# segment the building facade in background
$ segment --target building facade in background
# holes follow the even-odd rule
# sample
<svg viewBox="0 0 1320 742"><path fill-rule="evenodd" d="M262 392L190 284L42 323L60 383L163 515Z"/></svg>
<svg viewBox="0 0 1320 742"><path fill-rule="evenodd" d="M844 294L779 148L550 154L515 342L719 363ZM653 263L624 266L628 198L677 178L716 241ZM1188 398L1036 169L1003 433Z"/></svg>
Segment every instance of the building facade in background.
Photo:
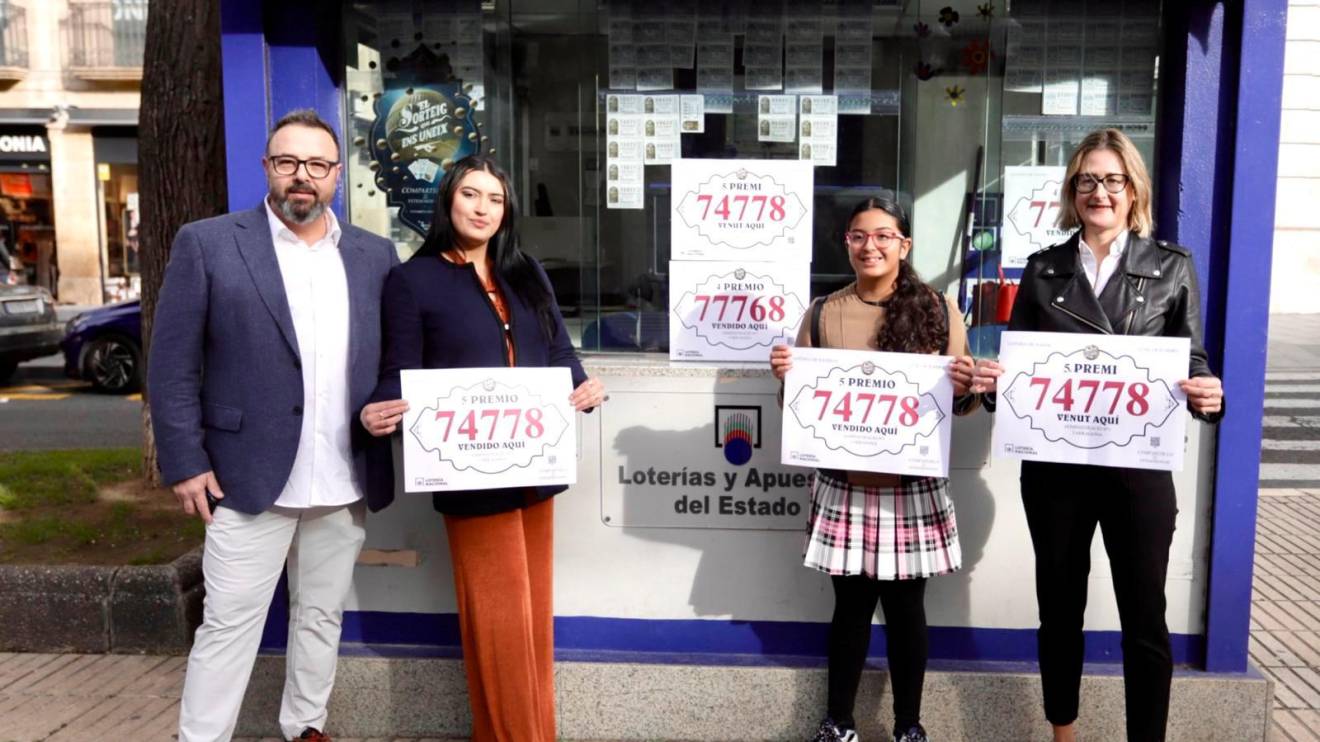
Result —
<svg viewBox="0 0 1320 742"><path fill-rule="evenodd" d="M312 105L338 128L346 172L334 208L346 221L389 238L407 255L422 242L442 172L474 150L500 158L522 203L521 245L544 265L573 342L615 397L606 413L582 418L579 476L573 493L557 502L556 651L645 653L649 662L686 667L695 653L808 657L824 652L820 581L792 564L801 547L801 520L790 511L738 511L737 487L755 487L760 502L804 497L802 486L778 485L780 412L773 379L756 369L671 361L671 332L683 251L684 194L674 163L732 159L813 169L801 202L813 208L799 270L819 297L853 280L839 229L858 200L887 190L910 202L916 271L964 308L974 354L992 356L1003 322L995 304L1029 252L1058 240L1048 232L1069 153L1091 130L1118 126L1132 138L1153 170L1158 236L1188 246L1200 278L1207 351L1241 413L1219 429L1189 426L1167 595L1176 663L1217 673L1246 673L1260 426L1267 307L1259 292L1268 288L1286 0L979 3L892 0L741 3L354 0L329 13L315 0L223 0L221 7L229 208L251 208L268 188L252 161L262 153L273 116ZM962 661L1034 661L1035 599L1020 569L1032 560L1015 467L992 461L988 415L955 426L950 489L956 493L965 568L928 597L932 657ZM345 643L456 645L447 556L420 499L402 497L372 523L372 547L417 553L416 566L383 572L361 566L345 617ZM1097 568L1088 609L1089 661L1114 662L1120 654L1118 613L1104 569ZM720 441L731 409L752 418L767 442L746 459L730 459ZM702 472L702 481L650 482L647 472ZM623 738L634 733L593 727L582 738ZM711 708L738 707L707 696Z"/></svg>
<svg viewBox="0 0 1320 742"><path fill-rule="evenodd" d="M1320 244L1320 211L1315 207L1320 201L1320 0L1291 0L1288 13L1277 204L1270 309L1277 313L1316 313L1320 311Z"/></svg>
<svg viewBox="0 0 1320 742"><path fill-rule="evenodd" d="M27 282L49 288L61 303L96 304L134 297L138 291L138 256L137 129L148 0L0 0L0 237L9 253L22 262L22 275Z"/></svg>

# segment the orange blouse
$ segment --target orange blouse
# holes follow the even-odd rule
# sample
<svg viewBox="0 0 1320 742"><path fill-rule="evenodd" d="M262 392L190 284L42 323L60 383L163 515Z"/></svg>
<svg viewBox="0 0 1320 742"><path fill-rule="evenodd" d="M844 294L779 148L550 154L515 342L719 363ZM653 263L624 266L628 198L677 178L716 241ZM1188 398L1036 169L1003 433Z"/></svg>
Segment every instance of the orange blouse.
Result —
<svg viewBox="0 0 1320 742"><path fill-rule="evenodd" d="M488 278L482 280L479 272L477 275L503 326L508 362L511 367L515 365L515 354L510 326L510 313L504 296L498 284L493 278L493 266L488 257L486 264ZM441 254L457 265L466 265L469 261L462 250L452 250Z"/></svg>

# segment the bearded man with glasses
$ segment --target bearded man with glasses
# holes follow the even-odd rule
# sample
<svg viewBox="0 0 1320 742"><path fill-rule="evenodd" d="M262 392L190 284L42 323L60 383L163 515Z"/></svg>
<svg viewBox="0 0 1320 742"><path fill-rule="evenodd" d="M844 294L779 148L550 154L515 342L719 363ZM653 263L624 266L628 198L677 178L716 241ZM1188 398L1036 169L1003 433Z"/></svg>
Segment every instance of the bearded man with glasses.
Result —
<svg viewBox="0 0 1320 742"><path fill-rule="evenodd" d="M337 133L312 110L295 110L273 126L262 162L270 190L255 209L186 224L175 237L158 304L149 354L148 389L161 470L184 511L207 523L203 562L206 595L203 622L195 637L182 694L178 740L187 742L231 739L275 587L287 562L290 612L286 678L279 720L286 739L325 740L326 705L334 682L344 603L364 536L366 456L378 441L361 426L359 415L386 417L383 405L367 405L379 368L381 290L397 255L390 241L338 221L329 206L342 172Z"/></svg>

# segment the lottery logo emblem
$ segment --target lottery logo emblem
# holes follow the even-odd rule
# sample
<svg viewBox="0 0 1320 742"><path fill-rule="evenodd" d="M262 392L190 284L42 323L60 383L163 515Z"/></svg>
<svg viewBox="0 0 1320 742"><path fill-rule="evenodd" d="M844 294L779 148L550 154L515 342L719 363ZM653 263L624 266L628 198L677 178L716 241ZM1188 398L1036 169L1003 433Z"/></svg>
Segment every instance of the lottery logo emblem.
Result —
<svg viewBox="0 0 1320 742"><path fill-rule="evenodd" d="M745 465L751 458L754 449L761 447L761 410L759 406L734 406L716 405L715 410L716 447L721 449L726 460L736 466Z"/></svg>

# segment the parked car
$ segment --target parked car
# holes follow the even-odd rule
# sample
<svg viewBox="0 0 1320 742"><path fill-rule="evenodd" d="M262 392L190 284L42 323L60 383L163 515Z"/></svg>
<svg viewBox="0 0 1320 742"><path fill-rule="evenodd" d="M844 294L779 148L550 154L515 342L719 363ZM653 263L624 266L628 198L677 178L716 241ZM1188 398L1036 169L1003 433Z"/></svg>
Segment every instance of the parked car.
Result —
<svg viewBox="0 0 1320 742"><path fill-rule="evenodd" d="M140 302L135 300L98 308L79 314L66 325L64 337L60 344L65 360L65 374L70 377L90 381L98 391L119 394L134 392L141 387L144 370L142 366L141 318Z"/></svg>
<svg viewBox="0 0 1320 742"><path fill-rule="evenodd" d="M58 352L60 347L61 328L55 314L53 298L46 289L32 286L0 284L0 383L7 381L13 374L19 363Z"/></svg>

